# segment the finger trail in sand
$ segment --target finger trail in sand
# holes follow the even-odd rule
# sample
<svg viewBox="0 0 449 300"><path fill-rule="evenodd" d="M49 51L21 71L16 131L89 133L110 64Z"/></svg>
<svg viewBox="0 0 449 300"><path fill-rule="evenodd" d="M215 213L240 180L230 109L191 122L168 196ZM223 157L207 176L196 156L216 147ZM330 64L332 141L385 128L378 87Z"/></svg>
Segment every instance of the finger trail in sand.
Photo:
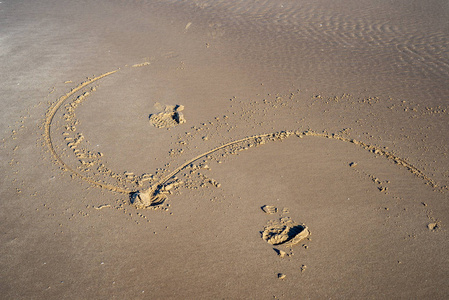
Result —
<svg viewBox="0 0 449 300"><path fill-rule="evenodd" d="M114 70L88 80L82 83L60 98L50 106L46 113L44 125L44 138L48 148L53 157L63 168L63 170L67 170L77 177L95 186L103 188L112 191L122 193L130 193L131 191L118 187L100 182L93 179L85 176L77 171L73 168L66 164L56 151L53 145L51 135L51 125L54 117L56 113L61 106L64 102L66 100L80 90L96 81L112 74L116 73L119 70Z"/></svg>

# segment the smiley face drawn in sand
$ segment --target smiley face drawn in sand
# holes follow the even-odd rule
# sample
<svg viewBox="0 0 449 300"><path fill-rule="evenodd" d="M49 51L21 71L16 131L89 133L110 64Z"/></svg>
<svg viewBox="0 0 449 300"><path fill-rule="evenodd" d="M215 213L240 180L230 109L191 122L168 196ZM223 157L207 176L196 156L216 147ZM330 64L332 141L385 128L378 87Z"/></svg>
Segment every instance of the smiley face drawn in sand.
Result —
<svg viewBox="0 0 449 300"><path fill-rule="evenodd" d="M256 147L271 141L277 141L292 137L302 138L306 136L337 140L349 143L362 148L376 155L384 157L400 167L406 168L409 172L425 181L430 186L436 188L437 183L412 164L385 149L356 140L344 137L336 134L320 133L309 130L291 130L272 133L264 133L248 137L241 138L215 147L185 162L165 176L152 182L148 174L143 174L139 176L121 176L106 167L101 161L102 154L76 148L85 137L76 131L77 120L74 116L74 112L78 104L86 100L90 92L85 92L76 97L77 93L82 91L101 79L121 71L115 70L87 80L80 84L54 102L47 111L44 123L44 137L45 143L56 163L60 165L64 171L68 171L74 176L95 186L103 189L128 195L131 204L138 208L153 208L163 204L173 187L182 187L184 183L177 180L176 175L190 166L197 161L213 153L223 149L233 147L239 150L246 150L248 143ZM66 121L65 141L76 157L85 168L75 167L66 162L58 152L53 144L51 127L57 112L68 100L73 101L65 106L67 113L62 115ZM150 115L149 120L152 125L159 128L167 128L183 124L185 119L182 113L184 107L180 105L166 106L162 112ZM121 184L108 183L89 175L84 171L96 169L117 180ZM130 188L125 184L132 181L138 186L145 181L150 181L151 185L149 188ZM212 179L206 179L210 182L214 183Z"/></svg>

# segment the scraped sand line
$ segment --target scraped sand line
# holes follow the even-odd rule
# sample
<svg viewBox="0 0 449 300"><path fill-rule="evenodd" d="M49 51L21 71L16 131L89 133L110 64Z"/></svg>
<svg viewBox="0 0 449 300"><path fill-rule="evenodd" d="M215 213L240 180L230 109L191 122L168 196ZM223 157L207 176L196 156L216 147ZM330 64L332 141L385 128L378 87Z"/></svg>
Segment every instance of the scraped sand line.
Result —
<svg viewBox="0 0 449 300"><path fill-rule="evenodd" d="M51 153L53 157L58 163L62 165L63 170L67 170L77 177L94 185L95 186L106 189L111 191L130 194L132 191L111 185L99 182L83 175L75 170L65 163L62 159L57 153L53 145L51 135L51 124L56 113L61 106L64 102L66 100L78 91L87 86L98 80L115 73L119 70L115 70L110 72L106 73L88 80L82 83L76 87L66 94L62 96L54 103L50 107L47 111L45 119L44 128L44 138L48 148Z"/></svg>
<svg viewBox="0 0 449 300"><path fill-rule="evenodd" d="M357 145L370 152L377 155L384 156L398 165L406 168L409 172L422 179L432 187L435 188L438 186L434 180L427 176L421 171L410 163L394 154L376 146L370 145L360 141L343 137L333 134L318 133L310 130L305 131L284 131L273 133L256 135L227 143L197 156L181 165L169 174L153 185L147 190L135 192L144 194L148 197L150 197L150 201L156 203L160 202L160 198L157 198L163 190L166 183L191 164L196 161L204 157L222 149L242 142L264 138L272 138L272 140L281 140L294 135L300 138L306 136L319 137L347 142Z"/></svg>
<svg viewBox="0 0 449 300"><path fill-rule="evenodd" d="M44 129L44 139L50 152L55 160L62 166L62 170L69 171L75 176L95 186L111 191L126 194L132 199L140 195L144 196L147 200L148 206L160 204L164 192L164 188L167 182L194 162L208 155L228 147L247 141L269 138L273 141L284 139L294 135L300 138L306 136L319 137L347 142L358 146L374 154L383 156L392 161L396 164L405 168L414 175L422 179L434 189L438 186L436 182L410 163L394 154L376 146L370 145L354 139L347 138L333 134L318 133L310 130L304 131L285 131L256 135L232 141L214 148L187 161L167 175L152 185L149 189L136 191L101 182L86 176L78 172L63 161L56 151L53 144L51 136L51 126L55 115L64 102L70 97L83 88L103 78L119 71L115 70L90 79L82 83L61 97L49 107L45 116Z"/></svg>

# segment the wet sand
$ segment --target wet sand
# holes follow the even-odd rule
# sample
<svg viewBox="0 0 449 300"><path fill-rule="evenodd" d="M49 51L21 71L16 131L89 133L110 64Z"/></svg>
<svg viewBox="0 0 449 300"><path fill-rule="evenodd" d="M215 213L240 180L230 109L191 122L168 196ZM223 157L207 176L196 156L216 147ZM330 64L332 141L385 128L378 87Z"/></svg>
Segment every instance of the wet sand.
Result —
<svg viewBox="0 0 449 300"><path fill-rule="evenodd" d="M135 1L0 1L0 86L2 105L0 116L1 160L0 217L0 291L3 299L181 299L422 298L443 299L449 296L448 234L449 214L449 129L449 8L444 1L401 1L393 3L378 1Z"/></svg>

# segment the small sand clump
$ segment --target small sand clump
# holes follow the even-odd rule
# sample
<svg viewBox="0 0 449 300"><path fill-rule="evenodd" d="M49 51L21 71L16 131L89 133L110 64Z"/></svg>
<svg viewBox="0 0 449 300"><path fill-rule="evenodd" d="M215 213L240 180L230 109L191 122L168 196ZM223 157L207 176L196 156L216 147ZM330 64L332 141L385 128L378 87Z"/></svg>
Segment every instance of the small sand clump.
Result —
<svg viewBox="0 0 449 300"><path fill-rule="evenodd" d="M281 218L278 220L270 220L263 230L262 234L262 238L268 243L274 245L278 245L282 244L287 246L291 246L296 244L308 237L310 233L307 227L303 224L298 224L289 218Z"/></svg>
<svg viewBox="0 0 449 300"><path fill-rule="evenodd" d="M433 222L435 223L429 223L427 226L427 228L431 231L435 231L439 229L439 225L438 222Z"/></svg>
<svg viewBox="0 0 449 300"><path fill-rule="evenodd" d="M135 206L136 208L141 209L157 206L161 204L166 200L166 196L165 195L160 193L156 194L152 191L148 190L144 191L138 191L132 194L130 198L130 200L131 204Z"/></svg>
<svg viewBox="0 0 449 300"><path fill-rule="evenodd" d="M151 124L158 128L168 128L177 126L186 122L186 120L182 112L180 112L184 110L184 105L167 105L163 111L159 113L155 114L151 114L149 118Z"/></svg>
<svg viewBox="0 0 449 300"><path fill-rule="evenodd" d="M279 210L276 207L268 205L265 205L260 208L267 214L273 214L277 212Z"/></svg>
<svg viewBox="0 0 449 300"><path fill-rule="evenodd" d="M280 258L284 258L285 257L289 255L285 252L285 251L278 249L274 248L275 251Z"/></svg>

